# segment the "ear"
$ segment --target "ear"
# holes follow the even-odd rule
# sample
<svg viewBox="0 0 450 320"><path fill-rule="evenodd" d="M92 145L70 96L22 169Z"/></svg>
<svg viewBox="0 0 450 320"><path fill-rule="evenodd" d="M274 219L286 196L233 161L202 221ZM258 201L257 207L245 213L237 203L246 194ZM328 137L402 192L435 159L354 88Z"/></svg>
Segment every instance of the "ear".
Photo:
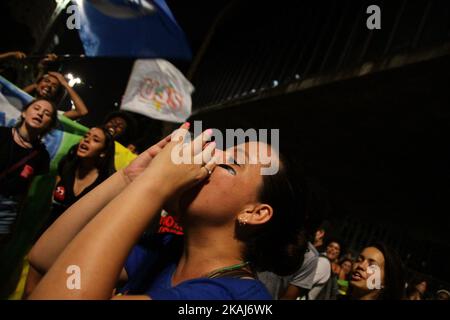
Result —
<svg viewBox="0 0 450 320"><path fill-rule="evenodd" d="M266 223L271 219L273 214L273 210L271 206L267 204L257 204L259 205L250 206L244 209L238 216L238 222L241 224L256 225L260 225Z"/></svg>

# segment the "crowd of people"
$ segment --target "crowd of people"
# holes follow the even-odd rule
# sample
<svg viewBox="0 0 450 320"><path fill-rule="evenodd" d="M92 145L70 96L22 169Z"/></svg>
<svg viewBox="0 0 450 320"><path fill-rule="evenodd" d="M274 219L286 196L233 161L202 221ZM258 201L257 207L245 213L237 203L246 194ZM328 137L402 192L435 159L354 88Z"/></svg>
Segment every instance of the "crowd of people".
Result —
<svg viewBox="0 0 450 320"><path fill-rule="evenodd" d="M299 190L291 180L290 161L265 142L248 141L225 150L219 150L211 139L212 129L207 130L190 142L186 142L190 124L186 123L129 163L119 166L115 163L115 140L128 147L134 126L132 117L122 112L114 112L84 135L58 163L50 214L44 215L39 235L27 256L30 265L23 297L33 299L182 299L264 300L269 299L326 300L346 299L363 300L420 300L426 297L426 280L405 281L405 267L396 252L381 242L366 245L356 256L345 253L343 242L332 237L329 225L325 222L315 228L307 227L307 216L298 196ZM41 139L57 125L60 96L67 94L75 106L63 115L71 119L79 119L90 111L81 98L60 73L43 71L34 83L23 89L35 98L24 106L15 127L0 127L0 250L7 248L33 177L49 173L50 157ZM261 175L262 161L239 163L234 160L240 152L248 159L259 160L261 148L266 150L279 165L280 169L275 175ZM75 290L67 286L67 267L73 265L82 270L80 288ZM175 165L170 156L178 149L188 154L191 162ZM175 233L160 227L168 215L178 226ZM17 52L0 55L0 59L24 59L25 55ZM443 288L436 293L436 299L449 300L449 292ZM56 55L49 55L40 64L57 59Z"/></svg>

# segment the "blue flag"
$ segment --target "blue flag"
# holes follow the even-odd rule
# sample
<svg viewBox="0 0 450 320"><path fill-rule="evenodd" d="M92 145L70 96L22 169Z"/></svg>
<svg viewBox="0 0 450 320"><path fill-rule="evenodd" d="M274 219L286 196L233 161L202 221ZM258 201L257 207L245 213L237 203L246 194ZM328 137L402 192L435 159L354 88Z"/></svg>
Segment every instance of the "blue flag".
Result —
<svg viewBox="0 0 450 320"><path fill-rule="evenodd" d="M88 56L130 57L145 58L161 58L189 60L193 57L184 33L177 23L170 10L164 0L77 0L73 3L78 5L80 24L79 34L86 54Z"/></svg>

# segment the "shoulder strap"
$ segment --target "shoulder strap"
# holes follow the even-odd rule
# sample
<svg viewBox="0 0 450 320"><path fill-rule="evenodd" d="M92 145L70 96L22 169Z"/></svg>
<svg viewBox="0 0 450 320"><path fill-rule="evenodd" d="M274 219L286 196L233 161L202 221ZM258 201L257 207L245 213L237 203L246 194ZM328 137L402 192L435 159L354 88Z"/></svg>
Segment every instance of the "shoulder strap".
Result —
<svg viewBox="0 0 450 320"><path fill-rule="evenodd" d="M7 169L3 171L0 175L0 180L2 179L8 174L12 172L18 168L37 155L39 151L35 149L31 152L31 153L24 157L13 165Z"/></svg>

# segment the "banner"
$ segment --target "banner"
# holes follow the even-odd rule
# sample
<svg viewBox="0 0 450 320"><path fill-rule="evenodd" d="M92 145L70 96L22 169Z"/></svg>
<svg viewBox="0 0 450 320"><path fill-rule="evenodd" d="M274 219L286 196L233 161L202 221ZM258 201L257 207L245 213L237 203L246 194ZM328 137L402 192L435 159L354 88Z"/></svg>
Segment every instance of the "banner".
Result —
<svg viewBox="0 0 450 320"><path fill-rule="evenodd" d="M169 8L164 0L73 0L72 2L78 5L78 11L80 20L79 33L86 55L91 56L136 57L147 58L170 58L184 60L189 60L193 57L183 31L178 25Z"/></svg>
<svg viewBox="0 0 450 320"><path fill-rule="evenodd" d="M130 77L121 105L121 109L138 113L155 119L178 123L185 122L190 115L192 102L191 95L194 89L192 85L177 68L167 61L159 59L151 60L136 60L133 67Z"/></svg>

